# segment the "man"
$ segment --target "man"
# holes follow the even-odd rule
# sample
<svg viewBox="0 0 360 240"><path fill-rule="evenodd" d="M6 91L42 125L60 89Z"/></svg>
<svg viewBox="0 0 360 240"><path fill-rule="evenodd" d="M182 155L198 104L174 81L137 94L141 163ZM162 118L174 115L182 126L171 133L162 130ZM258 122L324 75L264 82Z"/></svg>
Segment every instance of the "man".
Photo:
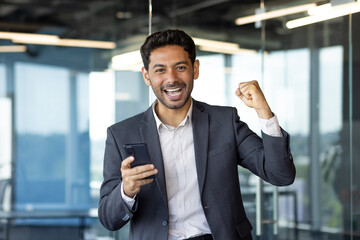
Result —
<svg viewBox="0 0 360 240"><path fill-rule="evenodd" d="M162 240L195 239L207 239L224 240L251 239L251 225L245 214L238 177L237 165L243 166L266 181L279 186L292 184L295 177L295 169L289 147L289 135L280 128L256 81L241 83L235 93L247 106L254 108L264 123L262 139L250 130L245 123L240 121L235 108L227 107L211 106L191 98L194 80L199 77L199 62L196 58L194 41L187 34L179 30L168 30L151 34L142 46L141 51L144 65L142 72L145 83L153 89L157 99L147 111L109 127L104 160L104 180L100 191L99 218L102 224L109 230L118 230L130 220L130 239ZM127 157L122 145L140 142L147 144L152 163L131 168L134 157ZM155 175L154 179L148 177Z"/></svg>

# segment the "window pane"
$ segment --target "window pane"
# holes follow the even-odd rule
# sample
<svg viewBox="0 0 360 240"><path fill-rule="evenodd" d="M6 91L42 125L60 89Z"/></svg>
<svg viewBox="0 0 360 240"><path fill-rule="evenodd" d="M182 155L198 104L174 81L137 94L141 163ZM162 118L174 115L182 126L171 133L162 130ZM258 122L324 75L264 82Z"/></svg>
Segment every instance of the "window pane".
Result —
<svg viewBox="0 0 360 240"><path fill-rule="evenodd" d="M78 79L75 72L70 73L66 68L24 63L16 63L15 68L16 77L15 82L16 100L15 104L16 116L15 124L17 141L16 158L16 200L15 205L16 209L24 209L85 208L89 207L89 139L87 118L88 114L88 104L87 95L88 89L86 77L80 75Z"/></svg>
<svg viewBox="0 0 360 240"><path fill-rule="evenodd" d="M279 202L279 206L287 206L279 208L279 217L281 223L288 223L295 220L295 207L298 212L297 220L301 222L306 222L310 221L310 206L306 199L307 199L309 192L307 181L309 177L310 160L308 142L310 128L309 123L310 121L309 116L310 110L309 106L310 98L309 92L310 76L310 53L309 49L297 49L295 50L287 50L273 51L266 55L265 62L265 68L264 91L268 101L273 111L277 115L280 124L291 136L291 148L297 171L296 180L291 186L285 188L281 188L280 191L286 190L295 192L295 197L297 198L298 206L294 206L294 199L289 197L280 197Z"/></svg>
<svg viewBox="0 0 360 240"><path fill-rule="evenodd" d="M5 97L6 95L6 70L5 65L1 64L0 65L0 98Z"/></svg>
<svg viewBox="0 0 360 240"><path fill-rule="evenodd" d="M11 163L12 141L12 126L11 115L12 117L11 110L11 100L7 98L0 98L0 179L11 179Z"/></svg>
<svg viewBox="0 0 360 240"><path fill-rule="evenodd" d="M341 163L341 154L342 150L341 143L341 134L343 114L342 104L343 102L342 86L343 66L343 46L321 48L319 53L320 67L319 86L320 98L319 127L321 142L320 162L322 166L321 173L322 177L321 188L321 208L322 217L321 223L324 228L343 230L343 208L340 196L341 192L339 180L343 174L346 176L345 169Z"/></svg>

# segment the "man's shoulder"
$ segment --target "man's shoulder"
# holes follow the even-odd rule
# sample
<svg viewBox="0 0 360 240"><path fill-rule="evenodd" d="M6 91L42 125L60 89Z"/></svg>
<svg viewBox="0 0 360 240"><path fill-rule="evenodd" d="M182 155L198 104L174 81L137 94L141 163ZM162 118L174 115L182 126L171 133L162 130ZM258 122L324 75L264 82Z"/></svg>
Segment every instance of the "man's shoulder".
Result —
<svg viewBox="0 0 360 240"><path fill-rule="evenodd" d="M203 102L194 100L194 106L196 107L201 111L211 114L221 114L233 112L235 108L233 107L227 106L213 105Z"/></svg>

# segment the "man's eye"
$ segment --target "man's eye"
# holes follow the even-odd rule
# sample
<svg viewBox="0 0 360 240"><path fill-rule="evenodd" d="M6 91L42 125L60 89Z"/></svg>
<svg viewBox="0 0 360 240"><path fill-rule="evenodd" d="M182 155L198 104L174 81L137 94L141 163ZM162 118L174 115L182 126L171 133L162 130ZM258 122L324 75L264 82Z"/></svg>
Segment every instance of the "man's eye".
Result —
<svg viewBox="0 0 360 240"><path fill-rule="evenodd" d="M164 69L156 69L155 72L157 73L161 73L165 71Z"/></svg>
<svg viewBox="0 0 360 240"><path fill-rule="evenodd" d="M180 70L185 70L187 68L184 66L178 66L177 69Z"/></svg>

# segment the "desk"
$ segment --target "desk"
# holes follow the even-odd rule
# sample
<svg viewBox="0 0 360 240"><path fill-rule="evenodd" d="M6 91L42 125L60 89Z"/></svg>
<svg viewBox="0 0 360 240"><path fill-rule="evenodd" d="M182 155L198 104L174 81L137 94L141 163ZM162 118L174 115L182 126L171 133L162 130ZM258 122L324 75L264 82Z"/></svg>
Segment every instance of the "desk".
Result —
<svg viewBox="0 0 360 240"><path fill-rule="evenodd" d="M98 217L97 213L97 209L92 209L88 210L75 210L69 211L71 210L57 211L12 211L10 212L0 211L0 220L6 220L5 229L5 240L9 240L9 236L10 226L14 220L23 219L71 219L71 218L75 219L79 219L79 238L84 240L84 230L86 226L86 219L97 219Z"/></svg>

